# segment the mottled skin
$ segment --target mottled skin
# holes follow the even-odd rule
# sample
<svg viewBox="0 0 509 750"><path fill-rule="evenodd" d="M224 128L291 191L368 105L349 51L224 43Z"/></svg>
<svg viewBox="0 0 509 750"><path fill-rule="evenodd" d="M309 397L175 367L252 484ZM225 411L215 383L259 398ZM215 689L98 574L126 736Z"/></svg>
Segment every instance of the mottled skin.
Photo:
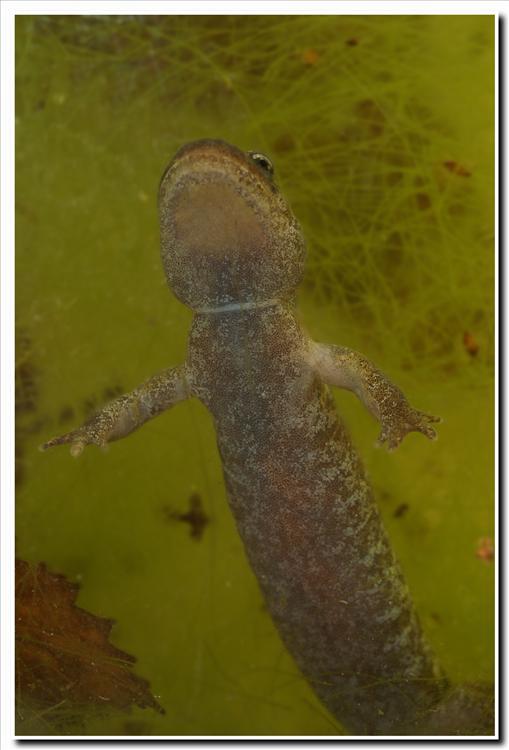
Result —
<svg viewBox="0 0 509 750"><path fill-rule="evenodd" d="M450 689L424 639L403 578L388 541L361 464L335 408L328 385L353 390L381 424L380 440L393 450L411 430L435 438L431 424L440 420L411 408L402 392L360 354L344 348L314 343L301 328L292 311L292 297L304 269L305 247L300 228L274 183L270 162L260 154L246 154L220 141L198 141L180 149L162 177L159 194L163 263L169 284L177 297L195 311L185 364L155 376L129 394L116 399L82 427L46 443L45 448L68 442L75 456L89 443L102 444L123 437L180 400L196 395L207 407L214 419L230 505L251 564L283 640L316 693L347 730L355 734L464 733L473 698ZM477 723L486 722L484 707Z"/></svg>

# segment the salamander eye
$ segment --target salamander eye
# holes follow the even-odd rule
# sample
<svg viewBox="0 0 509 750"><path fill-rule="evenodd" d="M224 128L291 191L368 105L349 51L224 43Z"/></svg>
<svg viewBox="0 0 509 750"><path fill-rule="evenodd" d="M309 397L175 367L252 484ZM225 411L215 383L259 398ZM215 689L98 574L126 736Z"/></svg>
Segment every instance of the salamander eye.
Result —
<svg viewBox="0 0 509 750"><path fill-rule="evenodd" d="M268 157L263 154L259 152L252 152L248 152L249 157L265 171L269 176L273 176L274 172L274 168L272 163Z"/></svg>

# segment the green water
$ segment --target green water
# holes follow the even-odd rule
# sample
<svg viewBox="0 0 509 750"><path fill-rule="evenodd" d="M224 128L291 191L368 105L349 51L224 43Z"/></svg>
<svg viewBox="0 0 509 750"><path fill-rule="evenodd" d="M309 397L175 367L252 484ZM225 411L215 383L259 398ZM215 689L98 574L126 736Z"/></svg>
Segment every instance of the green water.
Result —
<svg viewBox="0 0 509 750"><path fill-rule="evenodd" d="M156 194L160 174L178 146L199 137L220 137L246 149L265 151L274 162L278 181L305 230L309 249L308 271L299 299L300 317L315 339L351 346L363 352L403 388L414 406L444 417L436 444L412 434L394 455L373 449L378 427L351 394L335 394L368 469L388 530L405 572L424 627L447 672L454 681L493 679L494 564L475 555L480 539L494 535L493 405L493 16L366 17L17 17L16 316L18 381L16 535L19 555L81 583L78 605L100 616L115 618L112 642L137 657L136 672L148 679L167 715L139 710L90 719L77 733L179 735L335 735L343 731L318 703L278 639L246 561L227 505L211 420L199 402L183 403L104 453L93 448L74 461L65 449L39 454L39 443L78 424L114 391L131 389L151 374L184 358L190 313L168 293L160 262ZM199 541L192 539L187 524L169 520L168 512L186 512L191 494L198 493L211 520ZM18 729L21 734L55 733L50 713L29 715Z"/></svg>

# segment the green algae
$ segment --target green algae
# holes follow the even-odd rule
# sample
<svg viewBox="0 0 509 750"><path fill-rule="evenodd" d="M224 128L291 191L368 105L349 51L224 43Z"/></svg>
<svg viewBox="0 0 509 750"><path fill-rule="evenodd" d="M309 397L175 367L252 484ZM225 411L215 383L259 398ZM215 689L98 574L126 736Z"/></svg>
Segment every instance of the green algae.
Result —
<svg viewBox="0 0 509 750"><path fill-rule="evenodd" d="M116 621L113 642L138 657L138 673L150 678L152 690L167 712L165 718L139 711L86 723L87 734L250 735L329 735L343 732L315 700L280 643L246 562L226 502L211 420L199 402L184 403L103 454L91 448L76 462L64 450L42 455L35 448L45 439L77 423L118 389L129 390L154 372L183 359L190 313L168 293L160 264L156 192L162 170L178 146L198 137L220 137L246 149L266 151L275 163L276 177L304 228L309 246L308 270L299 301L301 316L314 338L358 348L402 386L415 406L445 418L437 444L413 434L393 455L372 449L378 428L349 393L336 396L371 476L388 529L405 571L424 626L447 671L455 681L493 679L493 563L475 556L480 539L493 536L493 18L488 16L246 17L25 16L17 18L16 306L21 374L28 368L36 387L20 379L33 404L18 413L17 445L23 464L18 485L16 530L19 555L82 582L79 605ZM197 492L211 521L197 543L183 524L169 523L165 507L183 513ZM53 733L50 717L34 717L18 729L21 734Z"/></svg>

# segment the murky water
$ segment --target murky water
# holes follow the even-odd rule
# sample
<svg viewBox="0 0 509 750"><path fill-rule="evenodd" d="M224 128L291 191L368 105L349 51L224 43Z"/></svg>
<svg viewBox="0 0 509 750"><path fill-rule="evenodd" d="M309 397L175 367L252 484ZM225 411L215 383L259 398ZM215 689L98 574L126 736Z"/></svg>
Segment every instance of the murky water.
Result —
<svg viewBox="0 0 509 750"><path fill-rule="evenodd" d="M137 658L136 672L148 680L166 715L140 709L87 719L77 733L179 735L331 735L343 732L314 697L281 644L246 561L226 501L211 420L199 402L183 403L104 453L92 448L76 461L63 448L43 455L36 447L47 438L75 426L106 401L183 358L191 314L169 294L160 263L156 193L161 171L178 146L197 137L220 137L244 148L265 151L274 162L278 181L304 227L309 247L308 271L299 300L300 316L315 339L350 346L363 352L403 388L414 405L444 418L437 444L412 434L394 455L373 449L378 427L351 394L335 394L370 473L391 538L401 560L424 627L451 678L460 681L493 678L493 563L488 552L493 535L493 22L491 17L64 17L17 18L16 328L17 332L17 555L81 583L78 606L116 621L111 641ZM77 728L55 728L51 711L23 707L20 734L73 733ZM186 515L198 506L203 521L199 535ZM75 716L64 695L59 711Z"/></svg>

